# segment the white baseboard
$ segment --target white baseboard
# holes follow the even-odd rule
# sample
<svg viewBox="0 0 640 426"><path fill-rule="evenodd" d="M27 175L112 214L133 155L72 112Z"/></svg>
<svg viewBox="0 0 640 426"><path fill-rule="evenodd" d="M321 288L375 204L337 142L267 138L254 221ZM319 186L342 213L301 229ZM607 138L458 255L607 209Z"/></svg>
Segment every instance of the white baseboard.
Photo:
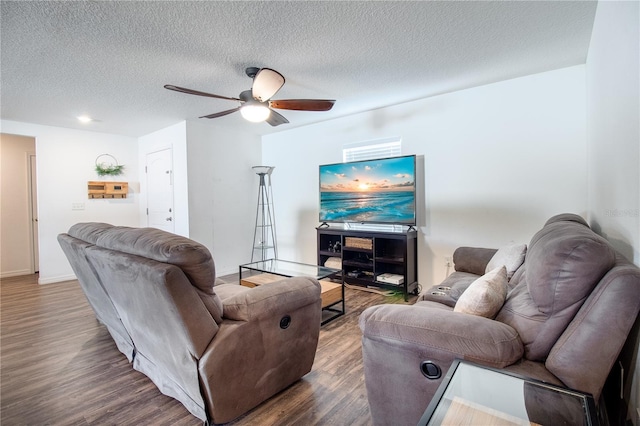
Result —
<svg viewBox="0 0 640 426"><path fill-rule="evenodd" d="M48 284L57 283L61 282L74 280L77 279L75 275L71 274L72 275L67 275L54 277L46 278L39 278L38 280L38 284Z"/></svg>
<svg viewBox="0 0 640 426"><path fill-rule="evenodd" d="M216 269L216 277L220 277L234 274L238 274L238 269L236 266L235 268L231 268L221 269L220 270Z"/></svg>
<svg viewBox="0 0 640 426"><path fill-rule="evenodd" d="M31 275L32 273L30 270L26 269L24 270L8 271L4 272L0 272L0 278L8 278L18 276L27 275Z"/></svg>

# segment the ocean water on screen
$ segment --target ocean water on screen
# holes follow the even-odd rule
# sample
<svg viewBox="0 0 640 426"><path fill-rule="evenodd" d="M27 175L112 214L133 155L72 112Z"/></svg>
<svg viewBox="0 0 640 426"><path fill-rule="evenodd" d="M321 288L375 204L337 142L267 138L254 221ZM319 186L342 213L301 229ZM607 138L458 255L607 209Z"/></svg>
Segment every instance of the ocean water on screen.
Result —
<svg viewBox="0 0 640 426"><path fill-rule="evenodd" d="M413 191L398 191L346 192L334 192L322 191L320 195L320 221L368 222L383 223L415 224L415 195Z"/></svg>

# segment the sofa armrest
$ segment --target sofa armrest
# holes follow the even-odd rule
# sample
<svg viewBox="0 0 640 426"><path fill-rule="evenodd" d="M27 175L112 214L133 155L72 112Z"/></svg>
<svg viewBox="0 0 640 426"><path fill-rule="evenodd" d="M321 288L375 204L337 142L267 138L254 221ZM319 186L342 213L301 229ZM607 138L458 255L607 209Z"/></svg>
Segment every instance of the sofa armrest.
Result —
<svg viewBox="0 0 640 426"><path fill-rule="evenodd" d="M312 278L293 278L262 285L224 299L223 321L218 332L201 358L198 366L202 392L213 424L227 423L256 406L301 378L311 370L315 357L319 336L322 313L319 282Z"/></svg>
<svg viewBox="0 0 640 426"><path fill-rule="evenodd" d="M359 322L364 337L374 340L396 341L403 345L410 345L423 351L430 350L440 353L449 353L452 358L462 358L497 368L502 368L515 362L522 357L524 349L518 333L511 327L503 323L486 318L462 313L446 309L436 309L429 307L396 305L389 304L370 307L361 314Z"/></svg>
<svg viewBox="0 0 640 426"><path fill-rule="evenodd" d="M454 251L453 258L455 270L461 272L466 272L478 275L484 275L485 273L486 266L497 251L497 249L470 247L459 247Z"/></svg>
<svg viewBox="0 0 640 426"><path fill-rule="evenodd" d="M294 310L307 305L316 303L320 305L320 295L321 287L316 279L309 277L289 278L255 287L230 297L223 300L223 318L241 321L250 321L268 317Z"/></svg>
<svg viewBox="0 0 640 426"><path fill-rule="evenodd" d="M502 367L521 359L523 347L519 337L513 328L497 321L456 312L443 305L430 307L431 302L421 302L420 305L380 305L367 308L360 316L360 327L363 333L362 342L365 382L372 419L375 426L392 424L401 426L416 425L455 358L462 358L489 366ZM441 375L426 374L422 371L425 360L440 369Z"/></svg>
<svg viewBox="0 0 640 426"><path fill-rule="evenodd" d="M473 282L481 276L475 274L464 272L455 271L448 276L444 281L439 284L423 290L418 297L417 301L432 301L440 303L453 308L460 297L469 286Z"/></svg>

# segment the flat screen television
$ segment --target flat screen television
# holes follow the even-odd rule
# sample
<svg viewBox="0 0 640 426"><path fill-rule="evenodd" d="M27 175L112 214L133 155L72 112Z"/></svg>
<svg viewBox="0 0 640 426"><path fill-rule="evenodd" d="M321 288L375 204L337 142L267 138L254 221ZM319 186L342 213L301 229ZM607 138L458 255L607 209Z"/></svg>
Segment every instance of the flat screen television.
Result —
<svg viewBox="0 0 640 426"><path fill-rule="evenodd" d="M416 156L406 156L323 165L319 165L320 206L319 213L319 221L325 223L333 222L346 223L398 224L412 226L416 226L416 190L415 186Z"/></svg>

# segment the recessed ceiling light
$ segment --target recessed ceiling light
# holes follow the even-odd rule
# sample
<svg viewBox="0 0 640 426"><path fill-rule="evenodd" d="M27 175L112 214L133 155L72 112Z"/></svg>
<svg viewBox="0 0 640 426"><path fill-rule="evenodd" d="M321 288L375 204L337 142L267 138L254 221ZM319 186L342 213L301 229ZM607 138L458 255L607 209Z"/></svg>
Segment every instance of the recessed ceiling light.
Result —
<svg viewBox="0 0 640 426"><path fill-rule="evenodd" d="M88 123L94 120L91 117L84 115L81 116L78 116L77 118L80 122L84 123Z"/></svg>

